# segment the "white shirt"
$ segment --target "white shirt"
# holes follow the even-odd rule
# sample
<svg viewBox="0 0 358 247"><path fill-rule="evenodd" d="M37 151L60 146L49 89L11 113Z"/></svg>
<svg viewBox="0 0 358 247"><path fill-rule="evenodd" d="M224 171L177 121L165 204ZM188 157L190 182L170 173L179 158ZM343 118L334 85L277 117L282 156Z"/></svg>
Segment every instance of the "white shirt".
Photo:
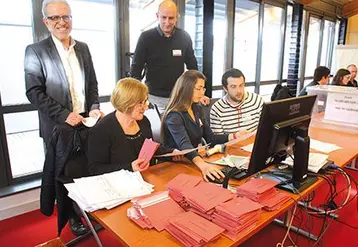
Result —
<svg viewBox="0 0 358 247"><path fill-rule="evenodd" d="M71 37L71 43L69 48L67 49L56 37L52 35L53 40L55 44L57 50L60 56L66 75L69 85L72 102L73 112L78 114L85 112L85 93L84 80L80 66L74 48L75 42Z"/></svg>

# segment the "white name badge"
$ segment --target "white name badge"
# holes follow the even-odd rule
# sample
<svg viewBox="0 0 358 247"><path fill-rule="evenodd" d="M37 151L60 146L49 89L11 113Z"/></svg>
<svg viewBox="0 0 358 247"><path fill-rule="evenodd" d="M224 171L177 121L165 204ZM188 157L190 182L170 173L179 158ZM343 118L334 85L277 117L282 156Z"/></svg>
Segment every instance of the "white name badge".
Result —
<svg viewBox="0 0 358 247"><path fill-rule="evenodd" d="M182 56L182 51L180 50L173 50L172 53L173 56Z"/></svg>

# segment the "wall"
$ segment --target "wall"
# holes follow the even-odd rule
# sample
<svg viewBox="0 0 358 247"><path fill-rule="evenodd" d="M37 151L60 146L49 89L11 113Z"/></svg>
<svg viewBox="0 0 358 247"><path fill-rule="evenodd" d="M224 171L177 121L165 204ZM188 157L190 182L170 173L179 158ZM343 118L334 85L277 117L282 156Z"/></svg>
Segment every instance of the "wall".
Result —
<svg viewBox="0 0 358 247"><path fill-rule="evenodd" d="M40 208L39 207L40 189L36 189L29 191L2 198L0 198L0 220L6 219L9 218L28 212L35 210Z"/></svg>
<svg viewBox="0 0 358 247"><path fill-rule="evenodd" d="M346 44L354 45L358 45L358 14L353 16L348 19L348 25L346 39Z"/></svg>

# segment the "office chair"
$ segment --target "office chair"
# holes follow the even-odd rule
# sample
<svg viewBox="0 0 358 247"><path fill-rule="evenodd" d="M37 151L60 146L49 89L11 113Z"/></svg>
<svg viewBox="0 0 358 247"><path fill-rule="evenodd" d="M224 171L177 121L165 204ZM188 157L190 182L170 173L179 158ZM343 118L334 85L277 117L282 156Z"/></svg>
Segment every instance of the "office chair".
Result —
<svg viewBox="0 0 358 247"><path fill-rule="evenodd" d="M151 124L151 127L153 135L153 141L160 143L161 139L161 119L159 111L156 105L151 103L150 104L147 111L145 111L144 115L147 117Z"/></svg>

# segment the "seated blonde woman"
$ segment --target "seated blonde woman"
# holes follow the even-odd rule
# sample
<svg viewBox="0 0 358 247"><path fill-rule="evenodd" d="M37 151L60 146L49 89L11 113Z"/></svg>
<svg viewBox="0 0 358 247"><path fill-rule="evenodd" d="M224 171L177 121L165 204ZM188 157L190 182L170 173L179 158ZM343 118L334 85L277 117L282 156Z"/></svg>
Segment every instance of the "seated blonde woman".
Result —
<svg viewBox="0 0 358 247"><path fill-rule="evenodd" d="M152 138L152 132L149 120L144 116L144 112L148 109L148 89L146 85L133 78L124 78L118 82L111 96L111 102L115 109L115 111L107 115L102 119L90 130L88 144L88 156L89 170L91 175L95 175L114 171L124 169L131 171L145 171L149 166L149 164L143 164L143 160L137 159L143 143L146 138ZM161 145L155 154L160 154L172 152L174 148L166 148Z"/></svg>
<svg viewBox="0 0 358 247"><path fill-rule="evenodd" d="M163 116L162 135L164 141L164 145L181 150L187 149L191 149L198 146L203 138L212 145L224 143L234 138L238 133L232 134L214 135L206 119L201 116L199 107L197 104L204 95L205 89L205 77L201 72L194 70L190 70L183 73L178 79L172 91L168 106ZM210 177L211 181L225 176L219 169L212 165L205 162L197 152L193 151L185 156L200 168L206 182Z"/></svg>

